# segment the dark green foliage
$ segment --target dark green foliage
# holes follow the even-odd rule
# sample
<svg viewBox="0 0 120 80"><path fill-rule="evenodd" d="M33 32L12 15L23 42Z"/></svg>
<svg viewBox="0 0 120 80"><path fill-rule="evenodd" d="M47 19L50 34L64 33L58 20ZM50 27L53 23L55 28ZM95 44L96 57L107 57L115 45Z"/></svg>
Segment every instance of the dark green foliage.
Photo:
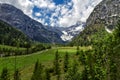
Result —
<svg viewBox="0 0 120 80"><path fill-rule="evenodd" d="M73 40L68 44L70 45L83 46L88 46L94 43L93 41L100 40L104 37L105 37L106 34L108 34L105 29L103 24L94 24L96 25L91 25L86 27L79 35L73 38Z"/></svg>
<svg viewBox="0 0 120 80"><path fill-rule="evenodd" d="M26 52L26 54L30 54L31 53L29 49L31 48L31 43L29 42L25 42Z"/></svg>
<svg viewBox="0 0 120 80"><path fill-rule="evenodd" d="M60 68L59 59L60 57L57 50L55 54L54 65L54 73L57 77L57 80L60 80Z"/></svg>
<svg viewBox="0 0 120 80"><path fill-rule="evenodd" d="M76 51L77 49L76 54L77 55L81 54L80 53L79 47L78 45Z"/></svg>
<svg viewBox="0 0 120 80"><path fill-rule="evenodd" d="M65 80L81 80L81 77L79 76L81 76L79 72L77 71L79 70L77 66L78 66L77 62L75 60L73 64L73 65L68 72L69 73L65 76Z"/></svg>
<svg viewBox="0 0 120 80"><path fill-rule="evenodd" d="M65 73L66 71L67 73L69 66L69 56L67 51L64 58L64 69L63 67Z"/></svg>
<svg viewBox="0 0 120 80"><path fill-rule="evenodd" d="M40 64L38 60L35 64L34 70L31 80L43 80L43 67L41 63Z"/></svg>
<svg viewBox="0 0 120 80"><path fill-rule="evenodd" d="M45 72L45 80L50 80L50 74L49 69L46 69Z"/></svg>
<svg viewBox="0 0 120 80"><path fill-rule="evenodd" d="M24 42L28 42L29 40L22 32L18 30L13 27L12 27L6 23L2 21L0 21L0 44L11 45L12 46L16 46L17 44L16 40L18 40L19 38L20 42L20 46L23 47L24 47Z"/></svg>
<svg viewBox="0 0 120 80"><path fill-rule="evenodd" d="M84 64L85 66L85 54L86 56L85 52L81 51L80 52L79 56L79 60L83 66Z"/></svg>
<svg viewBox="0 0 120 80"><path fill-rule="evenodd" d="M109 61L110 70L109 68L110 71L108 72L110 72L111 80L118 80L120 77L120 72L119 74L120 70L118 66L120 65L120 20L119 20L117 25L114 31L112 37L112 41L108 44L110 44L109 51L110 51L109 54L110 63Z"/></svg>
<svg viewBox="0 0 120 80"><path fill-rule="evenodd" d="M46 49L44 45L42 44L38 44L36 45L32 48L33 52L45 50Z"/></svg>
<svg viewBox="0 0 120 80"><path fill-rule="evenodd" d="M3 45L0 47L0 55L1 53L2 57L5 57L17 55L23 55L35 53L35 52L44 50L52 48L51 47L50 45L40 44L41 43L34 44L30 42L25 42L25 43L24 47L27 47L25 48L19 48L21 49L17 48L17 46L18 46L20 42L19 41L15 41L17 42L16 47L15 47Z"/></svg>
<svg viewBox="0 0 120 80"><path fill-rule="evenodd" d="M20 73L18 69L16 69L14 75L14 80L21 80L20 75Z"/></svg>
<svg viewBox="0 0 120 80"><path fill-rule="evenodd" d="M84 80L119 80L120 72L119 74L120 70L119 68L120 62L120 52L119 48L120 48L119 44L120 40L120 26L119 22L116 28L113 32L114 33L108 34L104 37L102 37L102 39L97 40L93 40L92 46L92 50L90 50L86 52L80 53L80 55L79 59L82 63L84 65L84 69L82 73L81 79Z"/></svg>
<svg viewBox="0 0 120 80"><path fill-rule="evenodd" d="M10 80L10 78L9 73L7 68L3 68L3 70L0 77L0 80Z"/></svg>

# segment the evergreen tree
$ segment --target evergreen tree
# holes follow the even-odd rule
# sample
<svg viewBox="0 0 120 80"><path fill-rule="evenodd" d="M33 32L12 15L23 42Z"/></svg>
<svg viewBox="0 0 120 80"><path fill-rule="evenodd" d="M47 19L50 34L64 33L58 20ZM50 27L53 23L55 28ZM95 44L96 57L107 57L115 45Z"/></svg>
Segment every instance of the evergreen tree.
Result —
<svg viewBox="0 0 120 80"><path fill-rule="evenodd" d="M25 42L26 52L26 54L30 54L29 50L31 46L31 43L29 42Z"/></svg>
<svg viewBox="0 0 120 80"><path fill-rule="evenodd" d="M69 73L65 76L65 80L81 80L80 73L78 71L78 66L77 68L78 65L76 61L74 61L72 68L67 72Z"/></svg>
<svg viewBox="0 0 120 80"><path fill-rule="evenodd" d="M109 70L110 74L109 77L110 75L111 80L118 80L120 77L119 78L120 74L119 71L120 73L120 69L117 67L120 65L119 61L120 63L119 57L120 59L120 50L119 52L120 44L120 20L118 20L118 22L114 31L113 30L112 41L108 43L110 44L109 48L109 59L110 59L109 63L110 69L109 68L110 72Z"/></svg>
<svg viewBox="0 0 120 80"><path fill-rule="evenodd" d="M20 70L16 69L14 75L14 80L21 80L19 71Z"/></svg>
<svg viewBox="0 0 120 80"><path fill-rule="evenodd" d="M3 70L1 76L1 80L10 80L8 70L7 68L3 68Z"/></svg>
<svg viewBox="0 0 120 80"><path fill-rule="evenodd" d="M54 67L54 72L57 77L57 80L60 80L60 68L59 59L59 55L57 50L55 54Z"/></svg>
<svg viewBox="0 0 120 80"><path fill-rule="evenodd" d="M80 53L79 50L79 46L78 45L76 51L77 49L76 54L77 55L81 54Z"/></svg>
<svg viewBox="0 0 120 80"><path fill-rule="evenodd" d="M67 72L68 70L69 63L69 59L68 52L66 52L64 59L64 72Z"/></svg>
<svg viewBox="0 0 120 80"><path fill-rule="evenodd" d="M35 65L34 71L32 76L31 80L43 80L43 74L42 76L43 71L43 67L41 63L40 64L38 60Z"/></svg>
<svg viewBox="0 0 120 80"><path fill-rule="evenodd" d="M50 80L50 74L48 69L46 69L45 72L45 80Z"/></svg>

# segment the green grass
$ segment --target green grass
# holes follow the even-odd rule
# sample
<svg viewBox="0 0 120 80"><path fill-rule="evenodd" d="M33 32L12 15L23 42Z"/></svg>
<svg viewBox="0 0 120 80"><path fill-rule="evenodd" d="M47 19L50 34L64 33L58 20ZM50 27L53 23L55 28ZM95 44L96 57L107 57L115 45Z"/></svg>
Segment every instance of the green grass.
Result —
<svg viewBox="0 0 120 80"><path fill-rule="evenodd" d="M17 64L16 62L16 67L20 70L22 78L22 80L29 80L32 74L35 62L38 60L44 65L47 66L51 66L53 62L54 58L54 55L57 50L58 50L60 57L63 58L63 57L67 51L71 57L72 56L75 54L76 54L76 47L59 47L55 49L52 49L48 50L35 53L27 55L17 56L16 59ZM1 72L3 68L3 67L7 67L12 75L15 68L15 56L10 56L12 57L8 57L0 58L0 74ZM83 49L85 49L84 47Z"/></svg>

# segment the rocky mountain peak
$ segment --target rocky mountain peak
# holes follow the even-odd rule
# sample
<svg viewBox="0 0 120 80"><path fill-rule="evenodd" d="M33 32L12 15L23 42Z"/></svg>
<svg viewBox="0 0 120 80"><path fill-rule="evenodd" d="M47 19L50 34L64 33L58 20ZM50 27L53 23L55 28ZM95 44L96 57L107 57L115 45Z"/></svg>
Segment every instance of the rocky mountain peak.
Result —
<svg viewBox="0 0 120 80"><path fill-rule="evenodd" d="M118 20L120 16L120 0L103 0L101 3L96 6L94 10L91 14L87 20L87 24L86 22L87 26L97 23L104 23L108 28L113 29L116 24L116 23Z"/></svg>
<svg viewBox="0 0 120 80"><path fill-rule="evenodd" d="M26 15L20 10L11 5L7 4L0 4L0 20L7 22L7 23L16 28L20 30L30 38L35 41L43 42L48 43L53 43L51 42L58 43L63 43L62 39L60 38L61 34L60 34L55 30L46 28L45 26L38 22L32 19Z"/></svg>

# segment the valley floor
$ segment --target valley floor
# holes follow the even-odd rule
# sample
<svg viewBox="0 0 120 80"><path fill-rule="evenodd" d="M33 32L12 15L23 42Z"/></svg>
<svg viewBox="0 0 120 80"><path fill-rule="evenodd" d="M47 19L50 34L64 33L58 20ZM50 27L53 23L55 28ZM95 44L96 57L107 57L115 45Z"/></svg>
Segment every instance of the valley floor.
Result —
<svg viewBox="0 0 120 80"><path fill-rule="evenodd" d="M9 71L11 74L12 77L13 75L13 74L15 67L19 69L20 71L22 80L30 80L31 77L33 73L34 67L34 65L37 60L39 60L40 64L41 63L46 67L52 67L54 58L55 57L55 53L58 49L58 52L60 56L61 60L62 63L63 59L63 58L66 52L68 52L68 53L71 58L70 57L70 62L72 65L72 61L77 57L75 56L77 49L76 51L76 47L56 47L58 48L54 48L47 50L42 51L27 55L18 56L14 57L16 56L6 57L0 58L0 73L1 73L3 68L6 67L7 67ZM89 47L82 47L79 49L85 50L91 48ZM15 60L16 58L16 62L15 64ZM54 77L53 78L54 80Z"/></svg>

